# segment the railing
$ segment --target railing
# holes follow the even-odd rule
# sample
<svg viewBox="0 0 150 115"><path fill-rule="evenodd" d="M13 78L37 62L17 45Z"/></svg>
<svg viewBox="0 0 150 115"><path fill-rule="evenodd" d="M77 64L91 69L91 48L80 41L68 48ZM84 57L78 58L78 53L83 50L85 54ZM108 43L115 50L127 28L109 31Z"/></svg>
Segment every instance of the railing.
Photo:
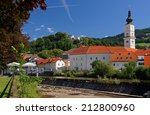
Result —
<svg viewBox="0 0 150 115"><path fill-rule="evenodd" d="M11 78L6 85L0 96L0 98L3 98L6 93L6 91L8 89L8 94L5 96L8 98L11 96L12 86L13 86L13 80L14 80L14 77L11 77ZM9 86L11 86L9 87ZM8 88L9 88L9 89Z"/></svg>

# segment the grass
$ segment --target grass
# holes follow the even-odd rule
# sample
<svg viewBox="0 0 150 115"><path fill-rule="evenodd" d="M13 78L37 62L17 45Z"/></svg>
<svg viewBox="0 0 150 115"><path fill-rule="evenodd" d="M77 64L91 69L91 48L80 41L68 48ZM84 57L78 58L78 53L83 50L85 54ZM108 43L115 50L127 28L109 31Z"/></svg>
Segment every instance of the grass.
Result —
<svg viewBox="0 0 150 115"><path fill-rule="evenodd" d="M39 98L41 96L38 90L37 86L37 82L33 82L33 83L27 85L26 90L27 88L27 90L28 95L27 93L28 96L26 97L31 98ZM9 77L5 78L7 77L0 77L0 96L3 91L5 87L11 78ZM17 84L17 88L19 92L19 76L16 76ZM6 98L7 95L9 90L10 85L9 85L3 97Z"/></svg>
<svg viewBox="0 0 150 115"><path fill-rule="evenodd" d="M40 93L37 87L38 85L39 84L35 81L33 82L32 82L28 84L29 83L25 84L25 87L24 87L27 92L24 94L19 96L19 97L24 98L37 98L41 97ZM19 80L19 76L16 77L18 90L19 92L21 90L21 86ZM35 76L30 76L33 77L37 77Z"/></svg>
<svg viewBox="0 0 150 115"><path fill-rule="evenodd" d="M150 43L137 43L136 45L144 47L150 46Z"/></svg>
<svg viewBox="0 0 150 115"><path fill-rule="evenodd" d="M1 94L7 84L11 78L0 77L0 94ZM6 95L8 92L10 85L9 85L5 93L4 97L6 97Z"/></svg>

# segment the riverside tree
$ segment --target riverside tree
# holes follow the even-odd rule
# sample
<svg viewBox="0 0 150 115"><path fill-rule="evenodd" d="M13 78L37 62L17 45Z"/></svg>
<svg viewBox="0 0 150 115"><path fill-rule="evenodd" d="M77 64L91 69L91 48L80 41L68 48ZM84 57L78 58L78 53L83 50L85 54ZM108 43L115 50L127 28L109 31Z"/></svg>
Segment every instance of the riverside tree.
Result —
<svg viewBox="0 0 150 115"><path fill-rule="evenodd" d="M103 78L106 77L110 77L114 74L114 70L111 64L109 63L107 63L100 61L97 60L92 63L92 67L96 75L98 75L98 76Z"/></svg>

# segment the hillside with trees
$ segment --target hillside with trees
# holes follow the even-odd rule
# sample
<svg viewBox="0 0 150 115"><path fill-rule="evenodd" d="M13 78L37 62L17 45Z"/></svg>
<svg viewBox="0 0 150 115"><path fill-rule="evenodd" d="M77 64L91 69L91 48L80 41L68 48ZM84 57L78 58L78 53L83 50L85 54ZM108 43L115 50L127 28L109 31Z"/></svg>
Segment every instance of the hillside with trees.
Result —
<svg viewBox="0 0 150 115"><path fill-rule="evenodd" d="M122 33L115 36L110 36L103 38L97 38L81 37L79 41L79 39L72 39L67 33L63 32L58 32L52 35L46 36L45 36L36 40L30 42L30 48L32 53L38 53L40 57L42 54L42 57L46 58L47 57L52 57L54 56L49 56L49 53L47 52L54 52L52 51L53 49L58 50L56 49L66 51L76 47L78 47L82 45L89 46L95 45L96 46L100 45L109 46L123 46L123 40L124 34ZM136 30L136 38L137 36L136 43L137 44L136 47L139 48L145 48L150 47L150 28L145 28L147 29L140 29ZM62 53L62 51L57 51L60 52ZM48 54L44 54L44 52L46 53Z"/></svg>

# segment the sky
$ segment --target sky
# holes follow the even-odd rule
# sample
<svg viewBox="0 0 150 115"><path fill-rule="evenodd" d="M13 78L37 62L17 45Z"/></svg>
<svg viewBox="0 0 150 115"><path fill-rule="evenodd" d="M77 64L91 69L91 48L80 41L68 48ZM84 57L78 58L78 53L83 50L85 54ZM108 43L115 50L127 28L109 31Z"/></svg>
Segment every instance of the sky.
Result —
<svg viewBox="0 0 150 115"><path fill-rule="evenodd" d="M65 32L71 35L79 36L84 35L88 37L97 38L101 38L103 37L116 35L121 33L124 32L124 25L125 25L128 12L129 8L131 10L133 21L134 24L136 29L141 29L150 27L150 0L46 0L47 6L47 10L43 11L39 9L32 11L29 19L24 25L22 29L22 32L29 35L30 36L32 40L48 35L54 34L57 32Z"/></svg>

